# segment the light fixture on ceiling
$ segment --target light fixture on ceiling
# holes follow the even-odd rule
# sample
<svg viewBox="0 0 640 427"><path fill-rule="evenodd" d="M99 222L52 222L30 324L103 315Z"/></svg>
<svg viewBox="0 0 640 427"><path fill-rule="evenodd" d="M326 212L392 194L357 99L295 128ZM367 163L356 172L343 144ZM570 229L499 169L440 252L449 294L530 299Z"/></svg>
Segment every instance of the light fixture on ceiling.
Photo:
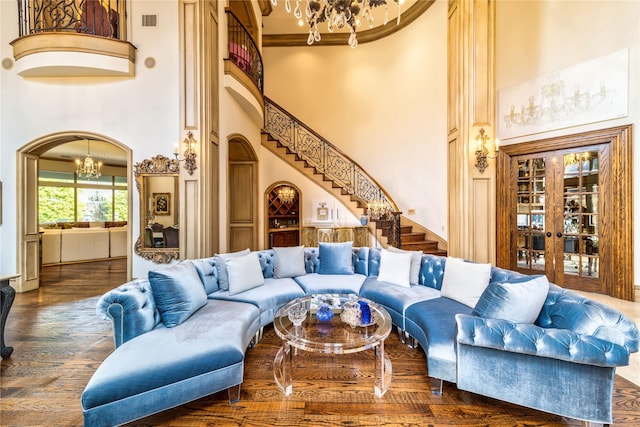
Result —
<svg viewBox="0 0 640 427"><path fill-rule="evenodd" d="M280 186L277 192L278 198L279 199L284 203L288 204L292 203L295 199L296 195L296 190L291 187L284 185Z"/></svg>
<svg viewBox="0 0 640 427"><path fill-rule="evenodd" d="M184 167L191 176L196 168L197 170L195 146L197 142L193 136L190 130L183 142L185 144L186 148L183 154L185 158L179 159L179 146L177 143L174 147L173 153L177 161L180 162L184 161L185 163Z"/></svg>
<svg viewBox="0 0 640 427"><path fill-rule="evenodd" d="M328 32L347 27L350 31L348 43L352 48L357 47L358 43L355 30L360 26L362 21L369 23L369 29L373 27L374 20L372 9L384 5L385 7L384 26L388 21L388 7L387 0L307 0L305 11L306 21L309 25L309 35L306 43L310 45L321 40L319 25L326 21ZM300 4L301 0L295 0L296 5L293 11L294 17L299 20L303 17L303 13ZM400 6L405 0L394 0L398 5L397 25L400 21ZM285 0L285 10L291 14L291 0ZM277 6L278 0L271 0L273 7Z"/></svg>
<svg viewBox="0 0 640 427"><path fill-rule="evenodd" d="M90 143L87 139L87 154L84 160L76 159L76 173L78 178L91 179L98 179L101 175L102 162L94 160L90 153Z"/></svg>

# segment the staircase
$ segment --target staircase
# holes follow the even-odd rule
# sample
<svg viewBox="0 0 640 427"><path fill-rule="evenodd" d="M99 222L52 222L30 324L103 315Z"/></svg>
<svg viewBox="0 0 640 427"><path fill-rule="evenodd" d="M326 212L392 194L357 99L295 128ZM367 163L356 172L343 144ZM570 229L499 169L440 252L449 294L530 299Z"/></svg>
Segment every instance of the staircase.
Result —
<svg viewBox="0 0 640 427"><path fill-rule="evenodd" d="M424 253L447 256L447 250L439 248L438 241L427 239L425 231L414 231L412 225L401 225L401 236L402 248L408 250L420 250Z"/></svg>
<svg viewBox="0 0 640 427"><path fill-rule="evenodd" d="M428 230L414 231L414 227L401 217L396 205L383 188L356 163L338 149L265 96L265 127L262 134L262 145L303 174L342 200L346 207L357 217L366 212L368 201L381 201L386 209L386 214L378 220L370 220L369 228L383 247L390 246L400 247L407 250L421 250L425 253L446 255L446 250L440 249L438 241L426 239Z"/></svg>

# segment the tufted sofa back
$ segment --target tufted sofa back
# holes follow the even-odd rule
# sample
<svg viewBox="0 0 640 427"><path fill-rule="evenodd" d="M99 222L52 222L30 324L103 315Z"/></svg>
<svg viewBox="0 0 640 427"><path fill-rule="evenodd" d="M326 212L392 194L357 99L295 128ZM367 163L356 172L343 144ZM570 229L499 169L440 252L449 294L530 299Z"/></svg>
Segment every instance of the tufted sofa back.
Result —
<svg viewBox="0 0 640 427"><path fill-rule="evenodd" d="M441 290L443 280L447 257L428 254L423 254L421 262L421 266L419 276L419 284L439 290ZM492 266L491 273L490 282L495 282L513 279L524 275L514 271ZM369 248L368 273L369 276L377 276L379 273L380 265L381 249L377 248Z"/></svg>
<svg viewBox="0 0 640 427"><path fill-rule="evenodd" d="M370 248L366 247L354 247L352 250L352 260L355 273L359 274L368 275L369 252ZM272 278L274 271L274 260L275 254L272 249L258 251L258 255L260 262L264 278ZM305 247L304 250L305 269L307 274L314 273L318 270L320 263L319 252L317 247ZM213 266L216 263L212 260Z"/></svg>
<svg viewBox="0 0 640 427"><path fill-rule="evenodd" d="M640 343L640 332L634 323L619 312L599 302L591 300L571 291L562 288L554 284L550 284L549 293L536 323L543 328L569 329L581 334L589 335L624 346L630 352L638 352Z"/></svg>

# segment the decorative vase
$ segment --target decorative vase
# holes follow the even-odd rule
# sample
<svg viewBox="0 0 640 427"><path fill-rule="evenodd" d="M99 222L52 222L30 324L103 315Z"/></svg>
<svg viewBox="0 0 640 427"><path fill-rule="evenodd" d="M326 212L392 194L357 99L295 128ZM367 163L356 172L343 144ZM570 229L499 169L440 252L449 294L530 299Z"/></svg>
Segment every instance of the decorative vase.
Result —
<svg viewBox="0 0 640 427"><path fill-rule="evenodd" d="M334 315L334 313L329 304L324 302L320 304L320 307L316 313L316 316L319 321L324 322L328 321L332 319Z"/></svg>
<svg viewBox="0 0 640 427"><path fill-rule="evenodd" d="M363 301L357 301L360 306L360 316L361 324L363 325L367 325L371 323L371 313L370 308L367 302Z"/></svg>
<svg viewBox="0 0 640 427"><path fill-rule="evenodd" d="M360 217L360 222L362 226L366 226L368 223L368 215L364 214L363 213Z"/></svg>

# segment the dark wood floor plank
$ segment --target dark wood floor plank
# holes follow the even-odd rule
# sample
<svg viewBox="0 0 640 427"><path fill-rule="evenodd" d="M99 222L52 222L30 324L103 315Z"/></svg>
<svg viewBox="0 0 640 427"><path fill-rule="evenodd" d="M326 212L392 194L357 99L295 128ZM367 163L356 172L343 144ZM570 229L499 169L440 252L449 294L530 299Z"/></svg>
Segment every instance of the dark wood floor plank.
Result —
<svg viewBox="0 0 640 427"><path fill-rule="evenodd" d="M263 341L247 351L244 382L239 403L229 406L227 392L218 392L197 401L133 422L131 426L241 426L245 427L290 426L318 427L335 426L456 426L460 427L579 426L579 422L461 391L452 384L445 383L443 397L437 397L430 394L424 352L420 349L413 350L401 344L396 335L390 336L385 347L393 363L393 380L387 393L380 399L373 394L373 352L336 356L301 353L296 362L293 394L286 398L276 386L273 377L273 359L281 343L271 327L267 327ZM0 373L0 426L82 426L80 394L94 371L114 347L109 322L96 317L95 305L100 295L126 280L126 264L124 260L109 262L49 267L44 268L40 290L17 295L8 320L5 338L15 349L11 357L2 361ZM614 392L614 426L640 426L640 388L617 375Z"/></svg>

